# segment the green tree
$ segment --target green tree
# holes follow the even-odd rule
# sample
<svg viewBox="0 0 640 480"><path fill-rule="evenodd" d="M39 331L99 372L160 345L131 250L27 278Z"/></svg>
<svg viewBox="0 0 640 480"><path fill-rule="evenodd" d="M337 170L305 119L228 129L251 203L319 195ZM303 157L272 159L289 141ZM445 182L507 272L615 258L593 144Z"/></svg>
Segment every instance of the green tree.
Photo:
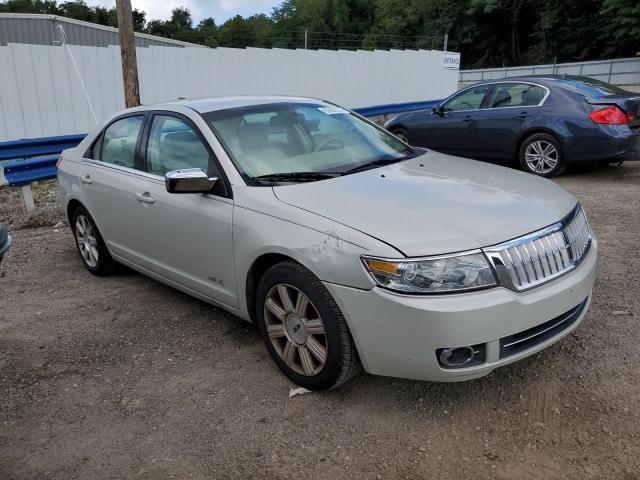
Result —
<svg viewBox="0 0 640 480"><path fill-rule="evenodd" d="M209 46L301 48L304 44L304 31L308 32L308 48L341 49L376 48L441 49L444 33L449 33L449 50L461 52L463 68L497 67L524 64L574 61L640 55L640 3L635 0L484 0L284 0L268 15L236 16L217 26L213 18L204 19L194 27L191 14L187 8L174 8L170 20L154 20L147 23L144 11L133 10L135 30ZM0 3L0 11L55 14L116 27L117 21L115 8L91 7L83 0L69 0L58 4L53 0L8 0Z"/></svg>
<svg viewBox="0 0 640 480"><path fill-rule="evenodd" d="M86 21L103 25L117 27L117 16L115 6L109 9L98 6L95 7L89 6L83 0L77 1L69 1L58 4L53 0L9 0L0 4L0 12L51 14ZM134 9L132 13L134 26L134 30L139 31L143 31L145 25L146 17L145 12Z"/></svg>
<svg viewBox="0 0 640 480"><path fill-rule="evenodd" d="M200 33L202 39L201 43L211 48L218 46L217 33L218 29L213 18L209 17L201 21L196 28L196 31Z"/></svg>
<svg viewBox="0 0 640 480"><path fill-rule="evenodd" d="M601 21L601 38L605 43L604 54L608 56L640 56L640 2L637 0L603 0L600 11Z"/></svg>

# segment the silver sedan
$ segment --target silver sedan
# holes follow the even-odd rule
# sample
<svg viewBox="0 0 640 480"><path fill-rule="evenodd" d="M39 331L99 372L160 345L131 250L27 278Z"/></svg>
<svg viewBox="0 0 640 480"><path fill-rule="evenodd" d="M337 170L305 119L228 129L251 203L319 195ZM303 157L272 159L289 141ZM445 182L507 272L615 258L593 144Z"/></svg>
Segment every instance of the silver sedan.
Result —
<svg viewBox="0 0 640 480"><path fill-rule="evenodd" d="M58 174L60 190L82 262L92 274L107 275L123 264L257 324L271 356L283 372L296 383L314 390L335 388L364 368L368 373L426 380L451 381L475 378L545 348L576 328L588 309L595 274L596 242L581 206L571 194L547 180L521 172L411 147L354 113L330 103L308 98L268 97L243 97L187 101L130 109L113 116L75 148L62 152Z"/></svg>

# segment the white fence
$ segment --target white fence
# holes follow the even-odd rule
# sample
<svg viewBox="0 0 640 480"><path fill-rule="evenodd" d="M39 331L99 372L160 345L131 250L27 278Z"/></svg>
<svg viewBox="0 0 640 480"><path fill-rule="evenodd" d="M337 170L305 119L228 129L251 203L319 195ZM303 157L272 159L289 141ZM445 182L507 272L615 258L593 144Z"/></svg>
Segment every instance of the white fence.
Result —
<svg viewBox="0 0 640 480"><path fill-rule="evenodd" d="M463 86L487 80L499 79L514 76L560 74L577 75L583 75L617 85L640 85L640 57L600 61L554 64L530 66L469 70L459 71L459 85Z"/></svg>
<svg viewBox="0 0 640 480"><path fill-rule="evenodd" d="M137 49L142 104L150 104L178 99L230 95L278 94L308 96L326 99L351 108L443 98L456 90L458 70L444 68L443 51L343 51L264 49L251 48L243 49L220 48L216 49L155 47ZM90 111L65 48L57 46L10 44L0 49L0 141L89 132L94 125ZM124 101L119 47L71 46L99 120L103 119L124 107Z"/></svg>

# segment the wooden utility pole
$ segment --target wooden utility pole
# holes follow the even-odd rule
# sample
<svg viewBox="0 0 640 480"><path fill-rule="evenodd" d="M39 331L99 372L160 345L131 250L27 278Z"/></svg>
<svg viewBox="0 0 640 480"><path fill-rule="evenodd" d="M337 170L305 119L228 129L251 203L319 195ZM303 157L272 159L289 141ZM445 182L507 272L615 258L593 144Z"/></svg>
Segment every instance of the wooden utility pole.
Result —
<svg viewBox="0 0 640 480"><path fill-rule="evenodd" d="M140 100L136 54L134 36L132 13L132 9L130 0L116 0L118 26L120 43L125 102L127 108L135 107L140 105Z"/></svg>

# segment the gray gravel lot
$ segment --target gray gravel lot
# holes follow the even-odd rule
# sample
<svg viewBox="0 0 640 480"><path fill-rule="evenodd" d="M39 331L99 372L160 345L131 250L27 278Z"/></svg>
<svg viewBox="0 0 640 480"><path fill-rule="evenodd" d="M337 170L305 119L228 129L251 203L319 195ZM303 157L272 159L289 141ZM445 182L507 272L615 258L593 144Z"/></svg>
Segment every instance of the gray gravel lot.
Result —
<svg viewBox="0 0 640 480"><path fill-rule="evenodd" d="M640 272L640 163L570 173L557 180L582 200L600 243L599 274L592 305L582 325L563 341L540 354L472 382L453 384L426 383L362 375L334 392L287 397L292 384L275 368L253 327L228 314L129 270L107 278L94 278L83 268L66 225L53 227L62 217L46 188L35 198L46 213L29 221L16 214L15 194L0 190L0 221L12 224L15 244L0 266L0 479L186 478L327 478L454 478L547 479L640 479Z"/></svg>

